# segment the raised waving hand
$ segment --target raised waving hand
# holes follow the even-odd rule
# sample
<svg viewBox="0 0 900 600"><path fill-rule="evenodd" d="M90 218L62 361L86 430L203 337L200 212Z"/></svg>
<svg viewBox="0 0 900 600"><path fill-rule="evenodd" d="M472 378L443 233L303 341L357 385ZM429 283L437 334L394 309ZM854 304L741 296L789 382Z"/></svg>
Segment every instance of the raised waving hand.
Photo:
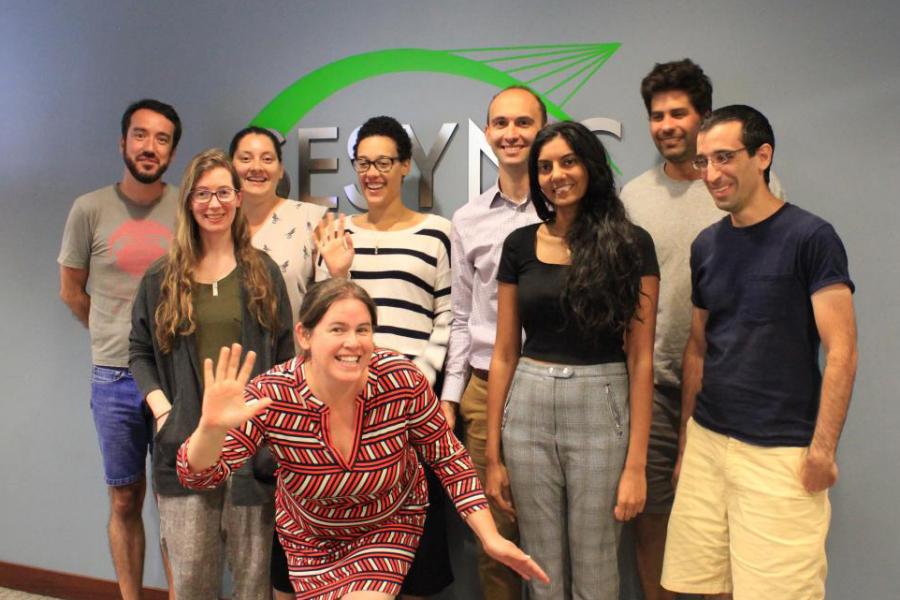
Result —
<svg viewBox="0 0 900 600"><path fill-rule="evenodd" d="M328 212L313 233L313 241L317 251L322 257L332 277L349 278L349 273L355 254L351 234L345 230L345 215L341 214L336 223L333 212Z"/></svg>

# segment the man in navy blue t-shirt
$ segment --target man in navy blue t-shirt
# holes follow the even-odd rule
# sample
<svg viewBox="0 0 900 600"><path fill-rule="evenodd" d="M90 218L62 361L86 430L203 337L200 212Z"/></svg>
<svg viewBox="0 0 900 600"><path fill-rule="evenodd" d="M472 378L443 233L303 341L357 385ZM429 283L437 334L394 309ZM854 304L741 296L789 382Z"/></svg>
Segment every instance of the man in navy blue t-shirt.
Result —
<svg viewBox="0 0 900 600"><path fill-rule="evenodd" d="M772 195L767 185L774 149L774 134L765 116L750 107L737 105L716 109L701 127L695 164L717 206L730 215L701 232L691 247L693 316L683 363L682 431L676 497L670 522L662 584L672 591L707 594L734 592L737 598L824 598L826 565L825 542L831 516L826 490L837 481L835 453L847 411L856 370L856 335L852 295L845 248L829 223ZM827 357L824 373L818 367L820 341Z"/></svg>

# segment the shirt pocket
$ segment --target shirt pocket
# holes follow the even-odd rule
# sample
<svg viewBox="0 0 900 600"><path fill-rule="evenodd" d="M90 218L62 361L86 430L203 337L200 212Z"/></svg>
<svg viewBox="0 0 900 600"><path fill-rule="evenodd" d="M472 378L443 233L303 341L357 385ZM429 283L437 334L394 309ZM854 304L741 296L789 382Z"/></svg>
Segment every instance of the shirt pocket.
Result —
<svg viewBox="0 0 900 600"><path fill-rule="evenodd" d="M797 298L800 291L799 281L792 275L755 275L747 278L744 282L741 306L739 311L740 319L746 323L760 325L783 321L789 314L790 308Z"/></svg>

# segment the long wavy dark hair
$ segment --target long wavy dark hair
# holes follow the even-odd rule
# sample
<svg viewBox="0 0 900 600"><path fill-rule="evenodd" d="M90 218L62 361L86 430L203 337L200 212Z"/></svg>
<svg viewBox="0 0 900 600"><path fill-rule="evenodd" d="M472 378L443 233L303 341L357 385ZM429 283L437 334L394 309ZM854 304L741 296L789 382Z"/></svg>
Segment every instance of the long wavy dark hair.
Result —
<svg viewBox="0 0 900 600"><path fill-rule="evenodd" d="M627 218L624 205L617 195L613 176L605 149L595 134L579 123L567 121L545 126L536 136L529 157L530 194L538 215L544 222L553 223L556 216L552 205L541 190L538 174L538 163L543 146L556 137L562 137L584 166L588 175L588 185L584 196L578 203L578 213L566 234L566 242L571 252L571 265L567 270L566 282L561 292L561 304L565 313L588 332L621 334L627 329L631 319L637 316L641 291L641 259L636 237L636 228Z"/></svg>

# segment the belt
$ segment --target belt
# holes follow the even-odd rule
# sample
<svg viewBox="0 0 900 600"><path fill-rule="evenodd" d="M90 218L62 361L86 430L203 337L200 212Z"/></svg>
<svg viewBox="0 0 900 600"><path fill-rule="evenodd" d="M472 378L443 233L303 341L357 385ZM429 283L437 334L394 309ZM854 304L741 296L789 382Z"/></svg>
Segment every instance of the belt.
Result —
<svg viewBox="0 0 900 600"><path fill-rule="evenodd" d="M480 379L484 381L488 381L489 371L484 369L480 369L472 367L471 371L473 375Z"/></svg>

